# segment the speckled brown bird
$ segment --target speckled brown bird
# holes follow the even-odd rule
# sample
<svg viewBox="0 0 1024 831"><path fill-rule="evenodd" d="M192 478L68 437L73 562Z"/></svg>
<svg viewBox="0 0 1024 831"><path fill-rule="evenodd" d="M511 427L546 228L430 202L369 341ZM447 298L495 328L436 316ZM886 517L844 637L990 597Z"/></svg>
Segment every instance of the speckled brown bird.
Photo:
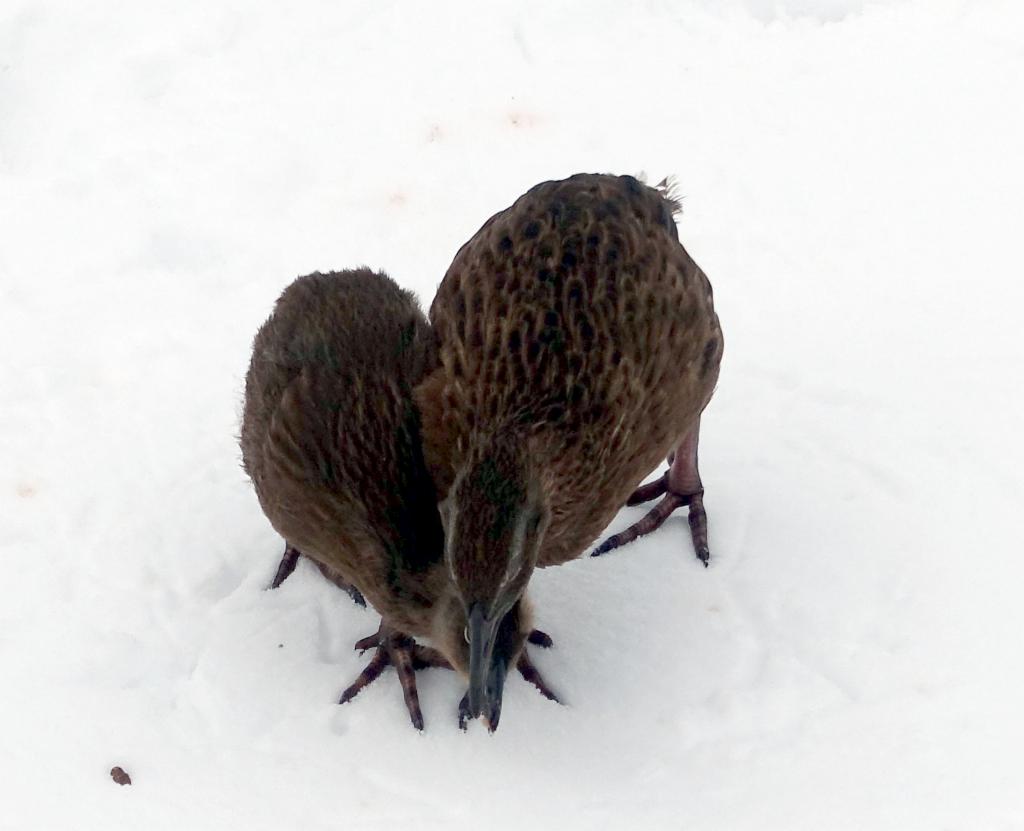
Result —
<svg viewBox="0 0 1024 831"><path fill-rule="evenodd" d="M313 560L328 577L359 599L364 596L382 616L379 632L356 643L356 649L377 649L365 670L340 698L344 704L393 664L398 672L411 720L418 729L423 728L414 671L427 665L468 670L468 649L464 636L468 622L443 561L443 532L436 505L436 492L423 460L418 416L412 397L412 389L436 363L433 334L415 298L385 275L362 269L301 277L284 290L271 316L256 335L246 386L241 438L243 460L266 516L286 541L286 550L273 585L279 585L302 554ZM524 626L529 635L529 617L524 608L509 625ZM438 650L415 643L414 637L430 636ZM533 669L526 658L516 664L529 680ZM534 633L534 641L548 643L543 633Z"/></svg>
<svg viewBox="0 0 1024 831"><path fill-rule="evenodd" d="M505 627L503 617L521 601L534 568L560 564L581 555L626 502L666 496L646 518L598 548L599 554L653 529L679 505L689 504L691 531L698 556L706 562L708 550L697 455L699 420L718 379L723 342L708 280L679 242L674 216L679 207L666 193L626 176L580 174L565 180L541 183L492 218L458 251L439 288L429 314L439 345L439 364L417 389L427 460L442 499L447 562L470 624L470 685L465 715L488 717L500 704L505 669L493 646ZM675 447L671 468L660 482L634 492L638 484Z"/></svg>

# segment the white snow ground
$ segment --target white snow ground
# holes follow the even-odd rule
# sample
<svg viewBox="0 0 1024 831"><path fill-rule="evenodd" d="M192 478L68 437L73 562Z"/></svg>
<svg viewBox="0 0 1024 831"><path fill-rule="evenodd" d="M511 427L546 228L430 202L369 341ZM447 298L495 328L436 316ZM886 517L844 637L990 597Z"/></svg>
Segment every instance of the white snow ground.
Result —
<svg viewBox="0 0 1024 831"><path fill-rule="evenodd" d="M0 468L0 827L7 829L505 829L1024 829L1024 613L1019 515L1024 486L1020 241L1024 184L1024 13L1016 2L711 2L472 3L36 2L5 0L0 8ZM676 174L686 198L680 236L713 281L727 346L720 387L702 426L702 456L714 563L706 572L693 557L683 516L628 550L538 574L532 592L557 647L535 659L569 704L558 708L512 678L499 732L456 730L457 678L437 670L420 676L426 733L411 729L393 675L342 707L333 702L364 664L350 646L378 623L304 564L279 592L264 592L281 550L239 467L235 435L250 339L281 289L298 274L369 263L429 298L460 243L529 185L582 170ZM119 788L107 773L116 763L134 778ZM641 515L623 510L613 531Z"/></svg>

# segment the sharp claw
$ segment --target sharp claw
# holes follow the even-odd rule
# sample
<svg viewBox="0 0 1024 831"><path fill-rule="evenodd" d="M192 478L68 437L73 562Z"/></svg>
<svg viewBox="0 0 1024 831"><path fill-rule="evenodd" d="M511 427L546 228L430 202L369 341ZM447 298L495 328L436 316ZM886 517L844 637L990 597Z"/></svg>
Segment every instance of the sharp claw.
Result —
<svg viewBox="0 0 1024 831"><path fill-rule="evenodd" d="M351 700L367 686L377 679L389 663L388 655L381 647L357 678L342 694L338 704L344 704Z"/></svg>
<svg viewBox="0 0 1024 831"><path fill-rule="evenodd" d="M561 704L561 702L557 695L551 690L524 650L521 654L516 667L524 679L535 686L542 695L555 702Z"/></svg>

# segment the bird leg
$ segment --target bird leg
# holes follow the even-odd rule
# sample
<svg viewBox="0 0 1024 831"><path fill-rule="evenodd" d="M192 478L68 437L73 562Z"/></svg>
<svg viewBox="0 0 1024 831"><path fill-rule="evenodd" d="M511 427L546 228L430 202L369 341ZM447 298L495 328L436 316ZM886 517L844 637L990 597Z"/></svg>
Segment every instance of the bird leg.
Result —
<svg viewBox="0 0 1024 831"><path fill-rule="evenodd" d="M299 558L302 554L296 547L286 544L286 548L273 581L270 588L275 590L290 576L295 569ZM367 604L364 597L358 588L342 579L337 573L320 563L314 560L321 573L330 581L347 593L356 604L365 608Z"/></svg>
<svg viewBox="0 0 1024 831"><path fill-rule="evenodd" d="M706 567L710 556L708 544L706 513L703 504L703 488L699 474L697 453L699 434L699 419L693 428L683 439L670 460L670 469L659 479L637 489L627 501L626 505L635 505L665 495L646 516L623 531L609 537L594 550L591 556L599 556L630 542L655 530L676 510L685 505L689 506L689 525L696 555Z"/></svg>
<svg viewBox="0 0 1024 831"><path fill-rule="evenodd" d="M299 557L301 556L299 550L287 544L275 576L270 586L270 589L277 589L292 573L296 568Z"/></svg>
<svg viewBox="0 0 1024 831"><path fill-rule="evenodd" d="M389 626L382 620L377 633L360 640L355 644L355 649L362 652L375 647L375 653L359 676L342 694L339 704L346 703L379 677L387 666L393 666L398 674L407 708L413 725L418 730L423 730L424 724L417 691L415 671L430 667L453 668L438 650L415 643L413 638Z"/></svg>

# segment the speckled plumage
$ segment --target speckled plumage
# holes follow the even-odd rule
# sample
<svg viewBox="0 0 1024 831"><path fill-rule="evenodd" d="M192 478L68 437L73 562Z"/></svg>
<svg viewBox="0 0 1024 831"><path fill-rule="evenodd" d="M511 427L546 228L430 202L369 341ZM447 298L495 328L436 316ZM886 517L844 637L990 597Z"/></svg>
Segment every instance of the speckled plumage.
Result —
<svg viewBox="0 0 1024 831"><path fill-rule="evenodd" d="M346 703L391 664L397 669L414 726L423 729L413 670L431 665L467 671L466 616L443 558L443 536L435 489L422 455L419 418L412 396L413 388L436 363L434 338L414 296L383 275L363 270L300 277L284 291L271 317L256 335L247 379L241 438L243 460L266 516L288 545L273 585L285 579L302 552L358 601L364 596L383 616L379 633L356 642L356 649L378 648L364 671L340 698ZM548 636L531 632L529 607L523 602L514 617L517 647L508 660L545 695L553 697L521 649L520 638L550 646ZM430 636L437 650L414 643L412 638Z"/></svg>
<svg viewBox="0 0 1024 831"><path fill-rule="evenodd" d="M439 365L417 390L427 457L440 493L446 495L460 472L486 458L496 444L518 448L520 472L539 481L549 516L537 559L539 567L558 564L579 556L612 519L640 481L696 425L717 381L723 341L707 278L679 242L673 215L676 205L662 193L629 177L583 174L533 187L509 208L493 216L456 254L429 312L439 345ZM499 556L492 568L506 568Z"/></svg>
<svg viewBox="0 0 1024 831"><path fill-rule="evenodd" d="M412 723L423 728L414 670L426 666L452 666L452 662L434 650L415 643L411 636L430 633L451 584L442 561L443 539L434 486L424 465L412 389L433 362L433 336L415 298L384 275L362 270L300 277L283 292L271 317L256 335L247 379L241 438L243 460L266 516L288 545L274 585L286 577L301 552L315 561L326 575L361 600L360 591L382 615L379 633L357 641L356 649L377 648L367 667L339 699L346 703L391 664L397 670Z"/></svg>
<svg viewBox="0 0 1024 831"><path fill-rule="evenodd" d="M434 488L422 461L418 418L410 392L433 361L432 336L414 297L385 276L364 270L313 275L298 279L284 291L271 317L256 336L247 380L241 439L244 463L268 519L289 543L356 585L391 624L407 630L416 627L436 596L443 541Z"/></svg>

